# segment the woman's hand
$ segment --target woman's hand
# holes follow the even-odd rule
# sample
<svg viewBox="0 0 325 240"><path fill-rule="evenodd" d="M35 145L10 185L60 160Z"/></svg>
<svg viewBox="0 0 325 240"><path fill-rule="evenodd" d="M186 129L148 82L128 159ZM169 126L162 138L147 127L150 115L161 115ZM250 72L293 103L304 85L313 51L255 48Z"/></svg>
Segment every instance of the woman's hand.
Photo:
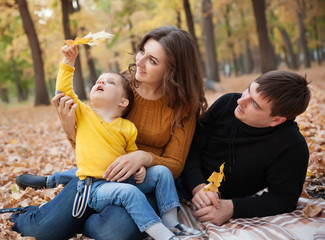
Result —
<svg viewBox="0 0 325 240"><path fill-rule="evenodd" d="M192 202L196 208L197 209L199 209L212 205L216 208L219 208L220 202L220 201L219 197L217 193L212 191L204 191L204 186L207 184L201 184L199 185L193 189L193 195Z"/></svg>
<svg viewBox="0 0 325 240"><path fill-rule="evenodd" d="M135 174L138 169L142 166L147 167L152 163L153 159L152 155L146 152L139 150L132 152L121 156L116 159L107 169L103 174L103 178L107 179L109 181L114 181L121 182L127 179L133 174Z"/></svg>
<svg viewBox="0 0 325 240"><path fill-rule="evenodd" d="M77 105L73 100L71 97L67 96L66 97L64 93L59 93L52 98L52 102L59 116L60 121L63 128L68 137L71 141L75 142L76 131L75 126L75 113Z"/></svg>
<svg viewBox="0 0 325 240"><path fill-rule="evenodd" d="M135 179L137 184L138 184L143 182L145 178L146 174L146 170L145 167L141 166L134 175L134 181Z"/></svg>

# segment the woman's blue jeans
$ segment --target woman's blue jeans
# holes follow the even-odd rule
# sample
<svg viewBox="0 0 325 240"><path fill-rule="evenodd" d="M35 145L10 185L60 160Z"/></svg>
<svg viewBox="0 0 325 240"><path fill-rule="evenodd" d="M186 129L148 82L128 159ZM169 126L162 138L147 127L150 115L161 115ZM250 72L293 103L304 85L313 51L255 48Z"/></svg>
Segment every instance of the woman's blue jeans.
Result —
<svg viewBox="0 0 325 240"><path fill-rule="evenodd" d="M68 183L56 197L52 200L39 208L35 206L26 208L26 211L20 214L18 213L13 214L11 220L15 223L12 229L22 234L22 236L30 236L34 237L38 240L45 240L49 239L58 240L68 239L72 237L77 233L82 233L86 236L98 240L104 240L129 239L131 240L142 239L147 235L140 232L137 226L124 207L112 205L107 206L100 214L87 207L85 214L80 219L72 217L72 209L73 203L77 190L77 183L79 179L75 175L76 170L70 170L68 174L64 173L66 180L69 173L72 180ZM153 208L157 211L157 207L156 203L155 194L151 192L152 193L146 194L147 200ZM59 183L66 184L65 182L56 181Z"/></svg>
<svg viewBox="0 0 325 240"><path fill-rule="evenodd" d="M72 217L72 208L75 195L77 191L77 183L79 178L75 177L70 181L54 199L39 208L35 206L27 207L23 213L17 213L13 214L11 220L15 223L12 229L25 236L30 236L34 237L38 240L62 240L72 238L77 233L82 233L86 236L93 239L100 240L133 239L142 239L147 235L140 232L137 226L124 207L111 205L106 207L100 214L88 208L81 219ZM158 209L155 205L155 196L151 193L147 195L147 199L154 209Z"/></svg>
<svg viewBox="0 0 325 240"><path fill-rule="evenodd" d="M154 191L160 215L161 216L173 208L180 206L179 200L172 174L168 168L164 166L157 165L147 169L146 172L146 176L143 182L137 185L132 177L122 183L114 182L107 182L106 180L94 179L91 189L89 201L88 203L89 207L96 211L101 212L109 205L114 205L123 206L131 216L134 221L140 230L142 232L153 225L161 222L161 220L147 200L145 194ZM83 192L83 187L79 190ZM81 182L84 187L84 181Z"/></svg>

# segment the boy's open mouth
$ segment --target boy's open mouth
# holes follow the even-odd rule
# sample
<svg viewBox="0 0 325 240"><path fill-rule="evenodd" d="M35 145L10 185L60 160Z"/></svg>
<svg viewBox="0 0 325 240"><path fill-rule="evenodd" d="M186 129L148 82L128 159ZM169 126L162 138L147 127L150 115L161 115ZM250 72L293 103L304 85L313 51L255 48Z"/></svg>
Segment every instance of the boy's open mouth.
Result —
<svg viewBox="0 0 325 240"><path fill-rule="evenodd" d="M104 91L103 87L100 85L98 85L96 89L96 91Z"/></svg>

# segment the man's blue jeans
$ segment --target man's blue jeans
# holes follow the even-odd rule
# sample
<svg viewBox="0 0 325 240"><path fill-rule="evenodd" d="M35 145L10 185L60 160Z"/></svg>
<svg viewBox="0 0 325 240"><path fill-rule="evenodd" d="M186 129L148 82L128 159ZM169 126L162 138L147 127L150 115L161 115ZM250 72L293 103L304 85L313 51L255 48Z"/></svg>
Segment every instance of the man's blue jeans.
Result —
<svg viewBox="0 0 325 240"><path fill-rule="evenodd" d="M140 230L142 232L153 225L162 221L147 201L145 194L154 191L160 215L161 216L173 208L180 206L179 200L172 174L168 168L164 166L158 165L147 169L146 172L146 176L143 182L137 185L132 177L122 183L114 182L107 182L106 180L94 179L91 189L89 201L88 203L89 207L96 211L101 212L109 205L114 205L123 206L131 216L134 221ZM83 185L78 191L83 192L84 181L80 181Z"/></svg>

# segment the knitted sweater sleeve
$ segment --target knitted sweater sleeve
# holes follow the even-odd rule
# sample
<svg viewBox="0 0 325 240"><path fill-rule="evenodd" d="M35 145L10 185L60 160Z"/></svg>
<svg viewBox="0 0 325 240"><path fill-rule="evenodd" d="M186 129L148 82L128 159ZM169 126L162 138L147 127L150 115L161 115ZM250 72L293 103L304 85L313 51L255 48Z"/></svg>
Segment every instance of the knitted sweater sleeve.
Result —
<svg viewBox="0 0 325 240"><path fill-rule="evenodd" d="M196 121L195 116L194 116L184 123L184 128L175 127L172 135L169 142L166 146L162 155L158 155L151 153L153 157L153 161L151 165L163 165L169 168L173 174L174 179L178 178L183 170L188 153L194 133L195 129Z"/></svg>

